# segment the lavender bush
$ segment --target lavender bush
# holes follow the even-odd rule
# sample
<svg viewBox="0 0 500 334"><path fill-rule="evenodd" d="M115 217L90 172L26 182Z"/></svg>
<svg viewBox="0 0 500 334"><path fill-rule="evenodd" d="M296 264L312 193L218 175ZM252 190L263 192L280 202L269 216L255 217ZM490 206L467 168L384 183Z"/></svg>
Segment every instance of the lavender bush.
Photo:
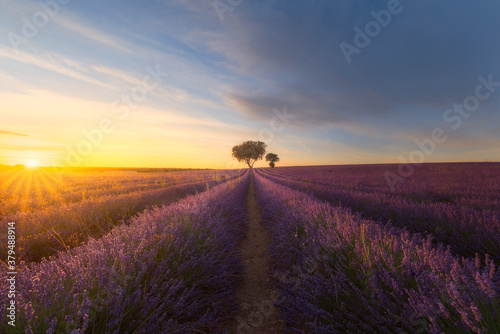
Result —
<svg viewBox="0 0 500 334"><path fill-rule="evenodd" d="M264 221L272 236L271 252L276 286L281 293L278 303L289 332L307 333L495 333L500 331L500 291L499 274L493 263L487 256L482 266L480 259L458 259L441 247L433 247L430 240L394 227L384 226L363 218L350 211L321 202L306 194L274 183L257 174L255 178L257 191Z"/></svg>
<svg viewBox="0 0 500 334"><path fill-rule="evenodd" d="M281 184L312 194L319 199L325 200L333 204L349 208L360 213L363 217L381 222L383 224L390 223L398 227L404 227L413 232L417 232L424 235L429 234L437 241L450 246L453 253L468 257L474 257L477 252L483 257L487 254L498 262L500 258L500 212L498 204L495 211L491 209L495 207L495 199L485 201L462 198L455 203L439 202L415 202L402 197L378 192L369 192L344 189L328 185L324 185L322 181L317 181L306 182L297 176L286 178L281 175L262 170L258 172L267 178ZM485 204L486 208L479 210L473 204L469 205L465 203ZM314 180L321 178L311 175Z"/></svg>
<svg viewBox="0 0 500 334"><path fill-rule="evenodd" d="M248 172L234 180L215 187L201 194L189 196L171 205L152 209L135 218L129 226L121 225L99 240L90 239L88 244L60 253L49 261L43 259L41 263L23 264L18 270L17 329L7 325L5 316L0 321L1 331L7 333L18 333L20 328L26 333L158 333L219 332L234 315L237 309L233 290L242 276L237 247L243 235L246 219L245 205L249 179ZM7 302L6 295L3 290L0 299L0 313L5 314ZM6 281L6 270L2 268L1 280Z"/></svg>
<svg viewBox="0 0 500 334"><path fill-rule="evenodd" d="M115 226L127 221L134 215L141 212L150 207L160 205L167 205L182 197L203 191L218 184L241 176L241 172L231 171L225 178L217 179L201 177L194 172L190 173L191 179L184 180L180 179L175 183L168 183L158 189L141 190L122 194L107 194L103 193L98 197L91 197L78 202L63 204L32 211L22 211L2 217L0 228L5 229L8 221L16 222L19 232L17 256L27 262L38 261L59 251L68 249L80 245L90 237L98 237L108 232ZM6 259L7 243L7 234L3 233L0 237L0 254L2 259Z"/></svg>

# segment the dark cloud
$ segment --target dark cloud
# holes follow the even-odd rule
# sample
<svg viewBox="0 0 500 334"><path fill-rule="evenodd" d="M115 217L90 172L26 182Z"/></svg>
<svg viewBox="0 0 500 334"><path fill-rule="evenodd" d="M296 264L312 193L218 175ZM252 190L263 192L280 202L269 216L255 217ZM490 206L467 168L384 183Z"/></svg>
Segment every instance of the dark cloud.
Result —
<svg viewBox="0 0 500 334"><path fill-rule="evenodd" d="M17 133L9 131L4 130L0 130L0 135L4 134L7 135L25 136L29 136L29 135Z"/></svg>
<svg viewBox="0 0 500 334"><path fill-rule="evenodd" d="M301 113L303 122L313 124L328 121L335 123L339 121L397 116L402 118L408 109L423 108L428 112L441 113L455 103L460 103L466 96L474 93L478 75L491 75L500 82L500 21L497 14L500 9L499 1L431 0L411 1L401 0L402 12L392 17L391 23L358 54L352 54L352 61L349 65L339 47L340 42L354 44L355 26L362 28L373 18L370 12L386 9L388 1L351 1L294 1L276 0L272 1L245 1L231 13L231 17L224 22L224 38L213 42L212 47L222 53L238 66L239 74L256 79L228 93L227 100L239 111L256 118L268 119L273 107L284 106Z"/></svg>

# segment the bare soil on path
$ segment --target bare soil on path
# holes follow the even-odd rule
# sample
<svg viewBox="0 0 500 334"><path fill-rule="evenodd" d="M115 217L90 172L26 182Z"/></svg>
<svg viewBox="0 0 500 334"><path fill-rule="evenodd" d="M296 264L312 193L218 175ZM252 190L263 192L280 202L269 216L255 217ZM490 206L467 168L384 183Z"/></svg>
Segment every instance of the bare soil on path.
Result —
<svg viewBox="0 0 500 334"><path fill-rule="evenodd" d="M229 333L243 334L250 333L268 334L284 333L284 324L279 315L279 311L274 305L278 295L271 284L270 277L270 267L268 261L268 246L271 240L267 230L261 223L261 216L256 196L254 185L253 175L252 173L247 197L248 215L248 229L246 238L242 242L240 248L243 263L245 267L243 281L237 292L237 297L240 303L240 309L235 322L230 328Z"/></svg>

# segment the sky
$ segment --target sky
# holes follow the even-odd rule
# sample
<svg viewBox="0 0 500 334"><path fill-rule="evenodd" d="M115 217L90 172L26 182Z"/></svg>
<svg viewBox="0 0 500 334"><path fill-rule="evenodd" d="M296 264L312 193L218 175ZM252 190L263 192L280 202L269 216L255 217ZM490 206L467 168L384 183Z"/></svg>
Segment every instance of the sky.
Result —
<svg viewBox="0 0 500 334"><path fill-rule="evenodd" d="M242 168L231 157L231 147L247 140L260 140L268 143L268 152L276 153L282 158L278 166L464 161L500 161L500 2L493 0L474 1L454 0L337 0L286 0L154 0L136 1L0 0L0 164L29 164L69 166ZM265 166L265 160L255 166Z"/></svg>

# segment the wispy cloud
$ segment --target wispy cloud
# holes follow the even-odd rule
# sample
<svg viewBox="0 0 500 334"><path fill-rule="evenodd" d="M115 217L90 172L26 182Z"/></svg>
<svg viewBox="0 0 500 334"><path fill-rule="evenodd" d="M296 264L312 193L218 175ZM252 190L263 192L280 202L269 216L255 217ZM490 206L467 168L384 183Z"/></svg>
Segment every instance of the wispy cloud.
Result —
<svg viewBox="0 0 500 334"><path fill-rule="evenodd" d="M1 134L5 135L9 135L24 136L29 136L29 135L13 132L4 130L0 130L0 136Z"/></svg>
<svg viewBox="0 0 500 334"><path fill-rule="evenodd" d="M310 153L311 153L311 149L310 151L302 142L298 141L296 142L305 150Z"/></svg>
<svg viewBox="0 0 500 334"><path fill-rule="evenodd" d="M117 37L104 33L99 30L94 28L87 23L76 17L72 15L59 15L54 19L57 24L66 29L76 33L86 38L107 46L112 47L119 50L124 52L131 53L131 45L127 42Z"/></svg>
<svg viewBox="0 0 500 334"><path fill-rule="evenodd" d="M112 87L105 84L100 81L81 73L78 70L72 69L68 66L63 65L63 63L75 68L83 69L83 65L77 65L78 63L61 56L53 54L35 55L22 51L16 51L11 48L0 48L0 58L4 58L23 63L27 65L33 65L42 69L69 77L75 79L94 85L100 86L105 88L112 89ZM64 58L64 62L60 60Z"/></svg>
<svg viewBox="0 0 500 334"><path fill-rule="evenodd" d="M120 70L118 69L99 65L97 66L92 66L93 70L97 72L101 73L114 79L118 79L123 81L127 83L128 84L136 86L142 86L144 82L143 81L143 80L135 77L126 72Z"/></svg>

